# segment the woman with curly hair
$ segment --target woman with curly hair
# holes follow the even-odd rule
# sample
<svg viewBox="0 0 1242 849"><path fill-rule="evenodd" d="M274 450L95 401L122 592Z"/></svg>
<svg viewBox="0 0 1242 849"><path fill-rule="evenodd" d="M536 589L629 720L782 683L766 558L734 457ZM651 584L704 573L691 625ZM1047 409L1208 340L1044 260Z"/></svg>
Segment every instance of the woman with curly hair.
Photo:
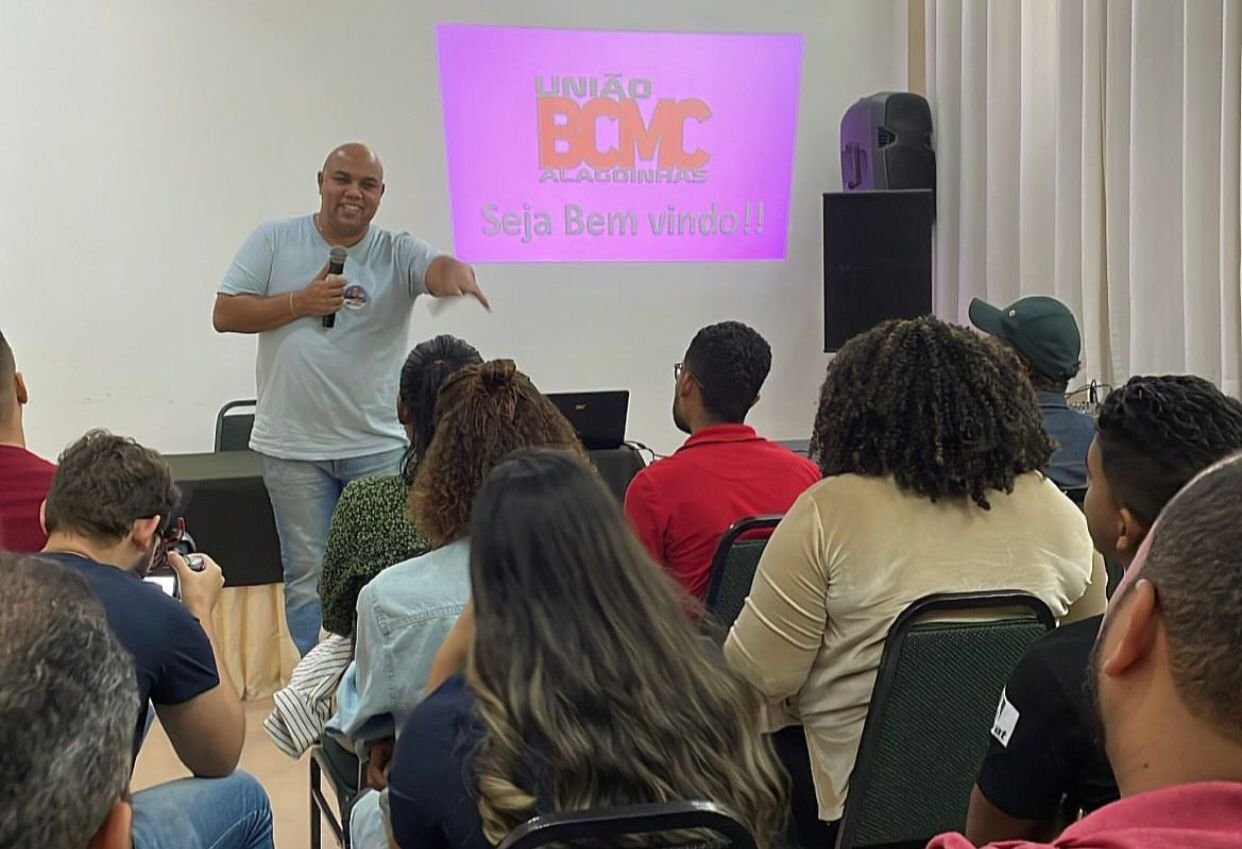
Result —
<svg viewBox="0 0 1242 849"><path fill-rule="evenodd" d="M439 392L434 436L416 474L410 496L411 519L433 550L385 569L361 590L357 604L356 655L338 690L338 713L328 726L351 737L370 754L372 784L382 786L394 731L421 699L433 657L469 598L470 516L476 493L491 468L509 452L532 446L555 446L585 456L572 426L511 360L497 360L462 369L447 380Z"/></svg>
<svg viewBox="0 0 1242 849"><path fill-rule="evenodd" d="M616 500L582 459L565 452L535 449L515 453L496 466L480 492L471 524L470 576L475 612L465 673L450 678L412 712L401 734L388 788L393 839L402 849L482 849L499 844L513 828L535 815L619 805L697 798L723 804L739 815L765 849L783 826L786 780L759 726L760 702L752 687L726 667L719 648L685 616L680 590L633 535Z"/></svg>
<svg viewBox="0 0 1242 849"><path fill-rule="evenodd" d="M356 604L361 588L388 566L425 553L429 547L409 518L408 498L419 464L429 447L434 433L437 398L441 385L458 370L483 362L478 350L460 338L444 334L416 345L409 353L400 373L396 413L410 440L397 475L376 475L351 482L344 488L333 514L318 586L325 631L348 637L353 633Z"/></svg>
<svg viewBox="0 0 1242 849"><path fill-rule="evenodd" d="M830 363L821 392L810 452L826 477L800 497L770 537L745 606L724 646L728 662L773 702L791 700L803 725L777 734L777 747L793 778L793 817L802 845L830 845L841 814L885 638L897 616L914 601L933 593L1011 589L1033 593L1046 603L1057 618L1066 617L1075 601L1074 619L1102 612L1103 565L1094 563L1092 543L1082 514L1042 473L1054 447L1043 431L1035 396L1014 355L966 329L929 317L884 323L848 342ZM1094 577L1101 591L1086 595Z"/></svg>

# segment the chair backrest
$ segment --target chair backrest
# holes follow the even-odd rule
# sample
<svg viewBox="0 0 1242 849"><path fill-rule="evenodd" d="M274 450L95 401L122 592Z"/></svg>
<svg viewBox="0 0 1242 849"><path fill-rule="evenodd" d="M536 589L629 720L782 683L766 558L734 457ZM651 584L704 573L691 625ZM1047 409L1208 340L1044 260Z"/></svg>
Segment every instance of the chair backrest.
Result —
<svg viewBox="0 0 1242 849"><path fill-rule="evenodd" d="M497 849L537 849L551 844L564 845L586 842L594 849L604 846L619 845L627 837L675 832L693 829L711 832L719 836L720 840L711 842L711 846L729 846L735 849L756 849L756 842L748 829L734 813L722 806L703 801L672 801L547 815L534 818L514 829ZM662 844L657 841L651 845L682 846L691 844Z"/></svg>
<svg viewBox="0 0 1242 849"><path fill-rule="evenodd" d="M216 417L214 445L214 452L247 450L255 417L254 409L257 403L256 399L244 399L229 402L222 407ZM247 412L229 414L231 411L240 408L249 408Z"/></svg>
<svg viewBox="0 0 1242 849"><path fill-rule="evenodd" d="M741 611L752 584L757 567L770 533L784 517L774 514L742 519L734 523L722 536L713 557L705 605L715 624L726 633Z"/></svg>
<svg viewBox="0 0 1242 849"><path fill-rule="evenodd" d="M1006 680L1029 645L1056 625L1052 614L1041 600L1025 592L996 592L932 595L915 602L900 615L888 633L869 707L838 836L837 848L924 846L938 833L964 829L970 794L985 753L998 702Z"/></svg>

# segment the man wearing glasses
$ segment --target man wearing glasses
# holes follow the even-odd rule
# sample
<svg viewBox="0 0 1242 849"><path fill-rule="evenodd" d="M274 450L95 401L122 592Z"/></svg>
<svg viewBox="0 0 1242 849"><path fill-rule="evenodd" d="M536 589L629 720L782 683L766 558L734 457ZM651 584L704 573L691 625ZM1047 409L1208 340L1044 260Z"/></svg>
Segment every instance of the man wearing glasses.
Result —
<svg viewBox="0 0 1242 849"><path fill-rule="evenodd" d="M709 581L712 556L723 534L735 521L750 516L784 513L802 492L822 477L816 464L762 437L744 422L772 366L770 346L758 332L742 323L729 321L705 327L696 334L681 363L674 365L673 423L691 437L671 456L648 466L633 479L626 493L625 510L638 535L653 556L696 598L704 599Z"/></svg>

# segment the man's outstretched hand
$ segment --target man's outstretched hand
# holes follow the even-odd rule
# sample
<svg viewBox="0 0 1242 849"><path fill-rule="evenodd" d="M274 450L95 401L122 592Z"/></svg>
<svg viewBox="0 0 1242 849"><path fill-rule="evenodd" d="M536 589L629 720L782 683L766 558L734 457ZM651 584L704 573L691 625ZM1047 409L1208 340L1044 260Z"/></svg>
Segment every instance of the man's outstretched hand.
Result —
<svg viewBox="0 0 1242 849"><path fill-rule="evenodd" d="M442 256L434 260L428 268L426 275L426 286L428 293L438 298L447 298L467 296L474 297L486 310L491 311L490 302L480 288L472 267L452 257Z"/></svg>

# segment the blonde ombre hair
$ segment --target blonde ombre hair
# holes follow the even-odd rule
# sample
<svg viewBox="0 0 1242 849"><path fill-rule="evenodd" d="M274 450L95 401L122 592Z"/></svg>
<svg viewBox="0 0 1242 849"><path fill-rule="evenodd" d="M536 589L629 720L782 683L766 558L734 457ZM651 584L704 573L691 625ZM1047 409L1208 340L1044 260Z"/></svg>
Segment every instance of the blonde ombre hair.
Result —
<svg viewBox="0 0 1242 849"><path fill-rule="evenodd" d="M483 735L474 759L479 809L486 838L494 845L533 814L693 798L730 807L748 825L761 847L768 847L785 822L787 780L759 726L760 697L726 666L719 647L698 631L686 613L687 599L633 535L614 497L578 455L546 449L519 451L496 466L480 492L471 523L471 578L477 622L467 673Z"/></svg>

